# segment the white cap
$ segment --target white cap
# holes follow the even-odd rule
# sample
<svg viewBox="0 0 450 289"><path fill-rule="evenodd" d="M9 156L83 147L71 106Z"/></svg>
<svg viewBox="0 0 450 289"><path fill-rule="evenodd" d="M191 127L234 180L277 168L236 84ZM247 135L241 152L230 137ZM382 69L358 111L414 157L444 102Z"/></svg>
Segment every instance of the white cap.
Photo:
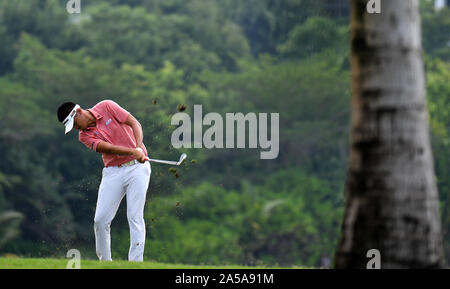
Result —
<svg viewBox="0 0 450 289"><path fill-rule="evenodd" d="M81 107L77 104L69 114L64 120L63 123L65 126L65 134L66 134L71 131L74 125L74 118L76 114L76 110Z"/></svg>

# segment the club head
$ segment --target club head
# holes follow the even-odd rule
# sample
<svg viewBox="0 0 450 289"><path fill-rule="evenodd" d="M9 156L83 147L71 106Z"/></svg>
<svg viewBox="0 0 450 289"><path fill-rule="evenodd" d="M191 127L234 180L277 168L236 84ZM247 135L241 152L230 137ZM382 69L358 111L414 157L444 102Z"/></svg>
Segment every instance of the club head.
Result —
<svg viewBox="0 0 450 289"><path fill-rule="evenodd" d="M177 165L180 165L187 157L187 156L184 152L180 157L179 161L178 161Z"/></svg>

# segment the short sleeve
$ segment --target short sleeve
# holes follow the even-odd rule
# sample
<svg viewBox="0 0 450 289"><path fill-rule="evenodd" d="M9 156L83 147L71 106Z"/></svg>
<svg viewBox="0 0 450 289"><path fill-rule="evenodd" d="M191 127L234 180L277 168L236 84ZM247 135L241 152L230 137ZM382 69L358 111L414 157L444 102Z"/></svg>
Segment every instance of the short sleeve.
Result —
<svg viewBox="0 0 450 289"><path fill-rule="evenodd" d="M127 119L130 113L115 102L111 100L108 100L104 102L106 102L107 108L114 118L120 123L124 123Z"/></svg>
<svg viewBox="0 0 450 289"><path fill-rule="evenodd" d="M97 148L98 144L103 140L96 138L90 134L82 131L80 131L79 136L79 141L85 145L87 147L92 150L97 151Z"/></svg>

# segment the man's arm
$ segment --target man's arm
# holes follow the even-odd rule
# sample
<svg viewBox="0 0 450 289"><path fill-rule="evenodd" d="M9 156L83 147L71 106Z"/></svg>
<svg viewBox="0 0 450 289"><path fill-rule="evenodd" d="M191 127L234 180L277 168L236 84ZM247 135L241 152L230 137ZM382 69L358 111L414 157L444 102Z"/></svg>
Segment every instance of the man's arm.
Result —
<svg viewBox="0 0 450 289"><path fill-rule="evenodd" d="M135 148L129 148L121 146L113 145L107 142L102 141L98 143L96 150L97 152L102 153L121 155L131 155L137 160L142 163L146 162L145 161L145 154L141 151Z"/></svg>
<svg viewBox="0 0 450 289"><path fill-rule="evenodd" d="M136 147L141 147L143 143L143 134L142 127L138 121L130 114L129 114L125 122L124 123L128 125L132 128L136 142Z"/></svg>

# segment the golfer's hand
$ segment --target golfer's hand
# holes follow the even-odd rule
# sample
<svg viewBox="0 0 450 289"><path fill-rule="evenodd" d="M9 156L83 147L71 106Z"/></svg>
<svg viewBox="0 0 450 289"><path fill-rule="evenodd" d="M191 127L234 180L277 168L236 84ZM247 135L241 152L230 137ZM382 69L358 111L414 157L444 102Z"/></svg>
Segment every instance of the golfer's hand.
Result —
<svg viewBox="0 0 450 289"><path fill-rule="evenodd" d="M144 153L141 148L138 148L134 149L132 154L135 159L141 163L144 163L146 161L146 157Z"/></svg>

